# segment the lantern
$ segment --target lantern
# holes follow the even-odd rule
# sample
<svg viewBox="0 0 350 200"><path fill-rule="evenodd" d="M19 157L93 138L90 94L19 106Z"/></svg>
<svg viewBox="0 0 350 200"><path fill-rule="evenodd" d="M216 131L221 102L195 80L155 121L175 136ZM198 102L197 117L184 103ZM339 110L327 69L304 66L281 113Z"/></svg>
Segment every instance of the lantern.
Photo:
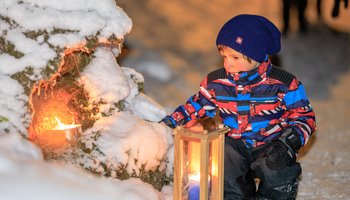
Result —
<svg viewBox="0 0 350 200"><path fill-rule="evenodd" d="M225 135L228 131L228 128L224 128L222 124L216 129L211 131L203 130L199 132L181 127L177 127L175 130L175 147L174 152L175 156L174 163L174 200L183 200L181 199L193 200L197 199L204 200L219 200L223 199L224 157L224 141Z"/></svg>

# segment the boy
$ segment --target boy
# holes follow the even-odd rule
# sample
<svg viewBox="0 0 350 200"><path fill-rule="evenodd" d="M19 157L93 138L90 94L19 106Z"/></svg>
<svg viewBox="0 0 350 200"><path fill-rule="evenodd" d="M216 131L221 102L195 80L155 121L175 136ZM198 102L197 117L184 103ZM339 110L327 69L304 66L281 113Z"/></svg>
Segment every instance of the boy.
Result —
<svg viewBox="0 0 350 200"><path fill-rule="evenodd" d="M277 54L280 50L281 33L272 22L261 16L243 14L230 19L221 29L217 37L216 44L224 62L224 68L213 71L201 82L199 92L190 98L185 105L180 106L170 115L161 120L171 128L186 124L192 120L208 116L213 118L218 108L220 115L220 119L230 130L226 138L225 146L224 187L224 199L295 199L297 192L297 179L301 172L300 164L296 162L296 155L299 149L304 146L315 129L315 116L305 92L303 85L297 80L295 76L271 64L268 55ZM254 178L259 178L259 184L257 189Z"/></svg>

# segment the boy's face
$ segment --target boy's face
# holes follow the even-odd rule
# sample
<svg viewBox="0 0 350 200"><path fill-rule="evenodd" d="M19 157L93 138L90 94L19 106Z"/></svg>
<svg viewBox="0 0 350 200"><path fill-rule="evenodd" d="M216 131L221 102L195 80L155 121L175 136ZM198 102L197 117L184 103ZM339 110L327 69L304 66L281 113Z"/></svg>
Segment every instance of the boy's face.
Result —
<svg viewBox="0 0 350 200"><path fill-rule="evenodd" d="M223 59L224 68L225 68L227 72L232 73L242 72L249 71L257 67L257 62L253 60L252 59L250 63L247 58L248 57L244 57L242 53L240 53L229 47L225 47L220 50L219 51Z"/></svg>

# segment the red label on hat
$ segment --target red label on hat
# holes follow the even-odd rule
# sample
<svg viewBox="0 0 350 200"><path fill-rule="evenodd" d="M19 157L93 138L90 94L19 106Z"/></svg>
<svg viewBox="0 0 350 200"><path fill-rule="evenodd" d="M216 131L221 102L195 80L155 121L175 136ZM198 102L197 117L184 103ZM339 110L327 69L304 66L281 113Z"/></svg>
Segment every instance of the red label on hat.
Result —
<svg viewBox="0 0 350 200"><path fill-rule="evenodd" d="M236 38L236 43L241 44L242 44L243 40L243 38L239 37Z"/></svg>

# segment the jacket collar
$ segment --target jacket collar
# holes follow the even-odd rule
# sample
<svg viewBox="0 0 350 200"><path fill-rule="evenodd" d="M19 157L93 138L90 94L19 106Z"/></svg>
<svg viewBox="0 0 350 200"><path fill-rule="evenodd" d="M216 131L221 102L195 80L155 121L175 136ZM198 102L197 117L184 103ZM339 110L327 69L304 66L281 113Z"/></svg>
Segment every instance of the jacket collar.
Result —
<svg viewBox="0 0 350 200"><path fill-rule="evenodd" d="M259 66L252 70L245 72L232 73L226 72L229 80L235 84L238 85L245 86L250 84L254 84L266 79L266 74L269 70L270 72L271 64L270 60L267 60L259 65Z"/></svg>

